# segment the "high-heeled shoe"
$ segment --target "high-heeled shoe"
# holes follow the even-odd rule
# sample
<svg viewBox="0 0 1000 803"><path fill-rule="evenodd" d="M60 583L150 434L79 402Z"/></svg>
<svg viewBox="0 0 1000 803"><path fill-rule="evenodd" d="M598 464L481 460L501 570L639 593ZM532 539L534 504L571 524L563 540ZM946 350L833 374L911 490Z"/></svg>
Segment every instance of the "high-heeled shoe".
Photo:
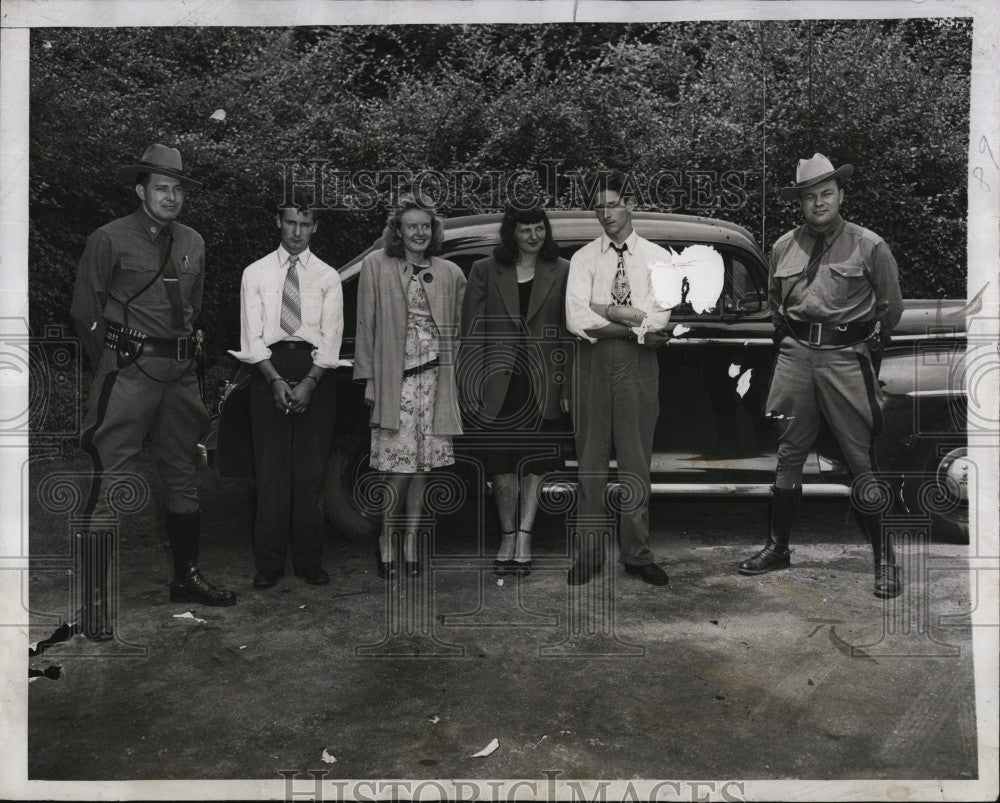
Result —
<svg viewBox="0 0 1000 803"><path fill-rule="evenodd" d="M493 567L494 574L498 576L504 576L512 572L512 559L502 559L498 558L494 560ZM502 532L501 534L502 538L516 535L516 531L509 532Z"/></svg>
<svg viewBox="0 0 1000 803"><path fill-rule="evenodd" d="M397 573L394 561L382 561L380 548L376 546L375 550L377 574L380 579L392 580L396 579Z"/></svg>
<svg viewBox="0 0 1000 803"><path fill-rule="evenodd" d="M404 568L405 576L409 578L416 578L420 577L422 570L419 561L404 561Z"/></svg>

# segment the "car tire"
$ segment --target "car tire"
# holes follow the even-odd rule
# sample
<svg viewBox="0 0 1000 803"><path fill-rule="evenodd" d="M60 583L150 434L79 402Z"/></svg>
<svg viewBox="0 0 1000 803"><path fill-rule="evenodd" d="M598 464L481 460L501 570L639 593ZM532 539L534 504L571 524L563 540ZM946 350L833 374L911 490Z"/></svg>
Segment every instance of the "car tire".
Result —
<svg viewBox="0 0 1000 803"><path fill-rule="evenodd" d="M363 506L365 478L373 473L369 467L369 443L366 438L339 436L334 441L326 471L323 502L326 517L339 534L356 543L367 545L373 544L379 525L379 517Z"/></svg>
<svg viewBox="0 0 1000 803"><path fill-rule="evenodd" d="M967 490L969 467L967 452L967 440L964 435L953 434L921 438L912 452L909 468L901 480L900 491L902 506L906 512L929 515L931 524L931 538L936 541L961 544L969 544L969 507Z"/></svg>

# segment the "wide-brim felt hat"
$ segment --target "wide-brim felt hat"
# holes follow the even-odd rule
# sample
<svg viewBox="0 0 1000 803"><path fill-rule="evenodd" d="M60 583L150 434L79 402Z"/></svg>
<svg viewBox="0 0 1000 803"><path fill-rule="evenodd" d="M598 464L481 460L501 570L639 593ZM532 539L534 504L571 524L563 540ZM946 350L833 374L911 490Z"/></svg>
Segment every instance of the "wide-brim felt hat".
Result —
<svg viewBox="0 0 1000 803"><path fill-rule="evenodd" d="M134 184L138 175L144 173L154 173L175 178L181 181L183 186L202 187L202 183L193 179L184 171L181 155L178 149L165 146L161 144L153 144L146 149L138 163L124 166L118 169L117 174L118 181L127 184Z"/></svg>
<svg viewBox="0 0 1000 803"><path fill-rule="evenodd" d="M796 181L792 186L781 188L780 193L782 198L786 200L794 200L798 198L802 190L832 179L838 179L846 182L852 175L854 171L853 165L847 164L835 169L829 159L820 153L815 153L811 159L799 159L796 171Z"/></svg>

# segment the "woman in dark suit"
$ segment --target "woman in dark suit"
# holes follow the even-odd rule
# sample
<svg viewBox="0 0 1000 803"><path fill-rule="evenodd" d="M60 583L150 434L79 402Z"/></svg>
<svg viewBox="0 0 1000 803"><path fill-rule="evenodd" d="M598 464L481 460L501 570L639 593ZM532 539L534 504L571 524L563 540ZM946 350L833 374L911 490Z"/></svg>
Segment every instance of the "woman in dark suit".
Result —
<svg viewBox="0 0 1000 803"><path fill-rule="evenodd" d="M488 434L483 452L486 474L491 476L501 528L501 541L493 570L498 574L527 574L531 567L531 531L537 510L541 475L559 466L558 417L568 406L571 349L565 324L564 301L569 262L561 258L546 214L540 206L525 210L508 207L501 225L500 240L492 257L475 262L470 272L462 312L462 383L468 416L478 428Z"/></svg>

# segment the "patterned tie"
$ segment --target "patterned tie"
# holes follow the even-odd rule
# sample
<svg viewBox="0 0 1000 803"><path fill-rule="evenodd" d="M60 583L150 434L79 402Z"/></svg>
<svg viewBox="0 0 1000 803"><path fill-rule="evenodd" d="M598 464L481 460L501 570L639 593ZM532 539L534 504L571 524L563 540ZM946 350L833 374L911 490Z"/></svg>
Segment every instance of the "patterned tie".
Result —
<svg viewBox="0 0 1000 803"><path fill-rule="evenodd" d="M625 266L624 254L628 249L627 244L623 244L620 248L611 242L611 247L617 254L617 268L611 290L611 295L615 305L626 306L630 305L631 299L630 288Z"/></svg>
<svg viewBox="0 0 1000 803"><path fill-rule="evenodd" d="M805 277L807 285L811 284L818 271L820 260L824 252L824 233L819 233L816 237L816 241L810 255L809 261L806 268Z"/></svg>
<svg viewBox="0 0 1000 803"><path fill-rule="evenodd" d="M290 335L294 334L301 326L301 308L300 303L299 280L296 265L299 260L298 256L292 254L289 258L289 265L284 284L282 297L281 328Z"/></svg>

